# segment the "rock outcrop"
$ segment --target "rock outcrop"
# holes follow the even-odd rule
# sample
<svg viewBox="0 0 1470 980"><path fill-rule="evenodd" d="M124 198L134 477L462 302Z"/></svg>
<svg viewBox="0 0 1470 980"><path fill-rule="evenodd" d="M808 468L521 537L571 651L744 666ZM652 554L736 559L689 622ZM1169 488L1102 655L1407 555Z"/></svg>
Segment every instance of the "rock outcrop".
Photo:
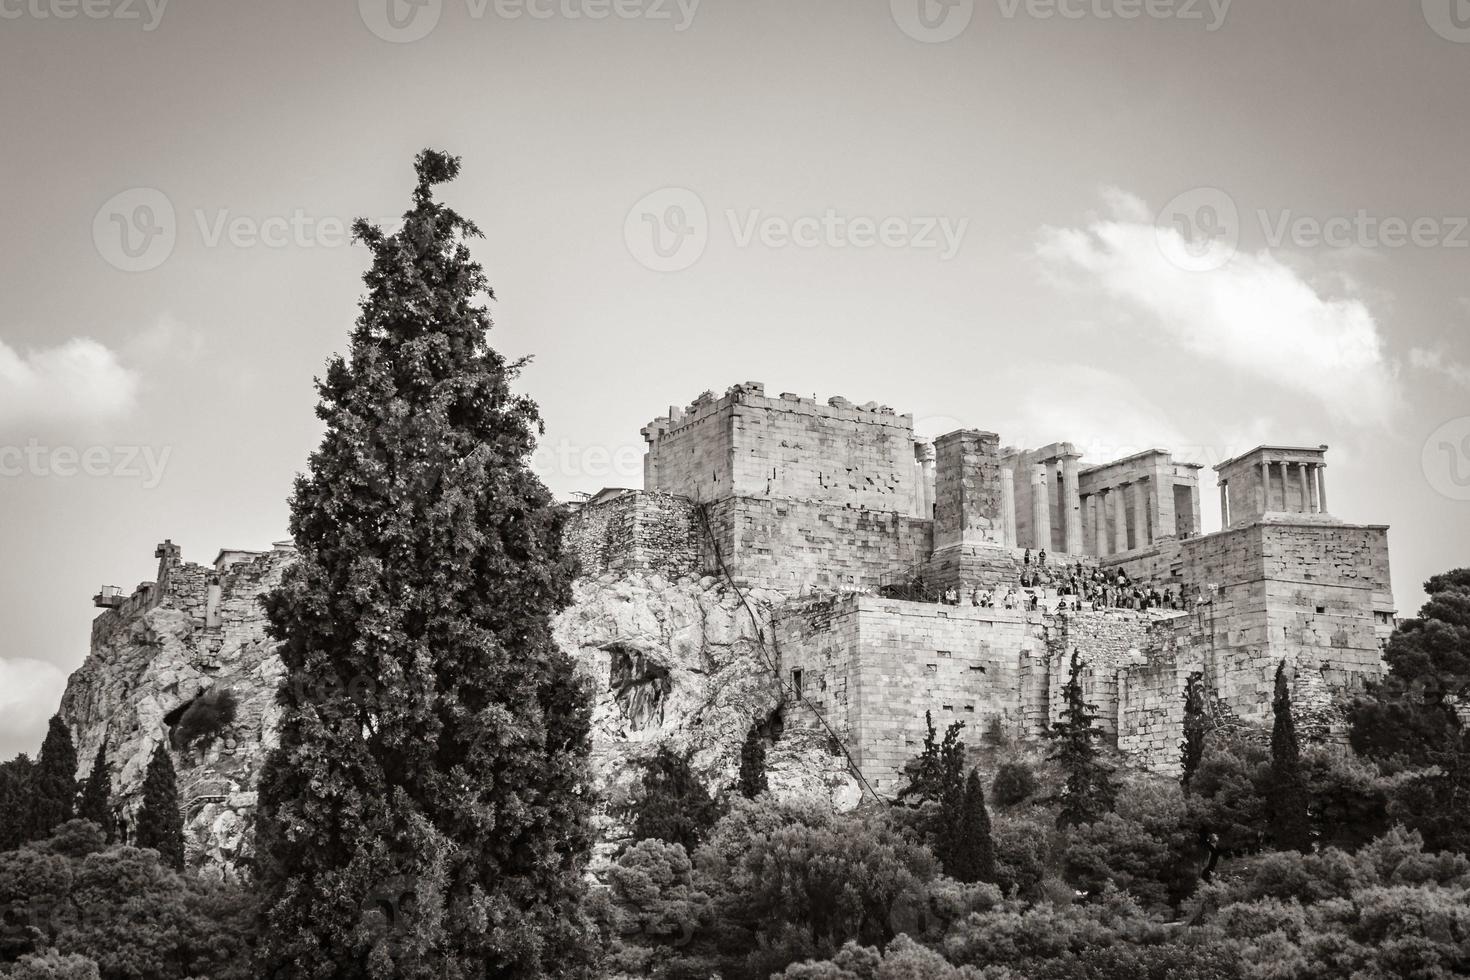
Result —
<svg viewBox="0 0 1470 980"><path fill-rule="evenodd" d="M113 771L112 791L124 830L133 824L149 756L160 741L169 741L179 779L189 866L205 873L232 877L246 870L252 849L257 776L268 752L275 746L279 711L274 699L285 670L268 637L260 597L277 584L295 554L285 543L269 553L223 552L212 567L183 563L175 545L159 546L159 576L96 617L88 660L71 677L61 709L77 743L82 779L105 738ZM606 859L627 833L615 814L636 788L639 759L665 745L689 756L713 796L733 791L741 745L753 723L769 735L768 778L772 790L783 796L817 796L844 810L859 803L859 787L825 735L787 722L773 653L759 640L782 594L758 589L745 596L713 578L632 572L578 580L574 602L555 622L555 638L573 656L595 693L591 770L599 802L596 815L597 857ZM177 744L176 722L200 694L228 689L237 701L234 720L190 745Z"/></svg>

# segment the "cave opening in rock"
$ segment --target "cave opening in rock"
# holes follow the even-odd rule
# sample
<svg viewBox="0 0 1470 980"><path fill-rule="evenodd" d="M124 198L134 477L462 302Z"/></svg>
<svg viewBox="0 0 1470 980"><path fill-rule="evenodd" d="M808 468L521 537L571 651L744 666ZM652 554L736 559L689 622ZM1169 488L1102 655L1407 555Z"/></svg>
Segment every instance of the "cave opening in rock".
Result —
<svg viewBox="0 0 1470 980"><path fill-rule="evenodd" d="M667 668L650 660L644 652L627 647L614 645L608 648L610 659L609 687L621 713L628 723L630 730L637 731L661 725L664 720L665 703L672 688L672 679Z"/></svg>

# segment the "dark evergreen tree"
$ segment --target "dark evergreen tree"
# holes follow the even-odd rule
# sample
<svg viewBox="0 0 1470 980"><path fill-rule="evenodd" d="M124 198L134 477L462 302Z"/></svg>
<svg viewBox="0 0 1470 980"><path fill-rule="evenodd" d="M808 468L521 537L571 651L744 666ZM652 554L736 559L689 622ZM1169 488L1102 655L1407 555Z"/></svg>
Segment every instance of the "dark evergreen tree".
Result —
<svg viewBox="0 0 1470 980"><path fill-rule="evenodd" d="M739 776L739 788L742 796L748 799L753 799L768 789L766 770L766 752L765 741L759 730L758 726L752 725L742 746Z"/></svg>
<svg viewBox="0 0 1470 980"><path fill-rule="evenodd" d="M0 765L0 852L14 850L28 839L31 816L30 811L30 786L34 765L27 755L23 753Z"/></svg>
<svg viewBox="0 0 1470 980"><path fill-rule="evenodd" d="M1096 707L1086 702L1081 681L1082 664L1078 651L1074 650L1070 664L1069 678L1063 689L1064 705L1060 719L1053 723L1046 736L1060 743L1051 757L1061 765L1065 779L1057 821L1058 826L1063 828L1093 822L1112 810L1116 794L1111 769L1101 760L1098 745L1103 733L1095 724L1097 717Z"/></svg>
<svg viewBox="0 0 1470 980"><path fill-rule="evenodd" d="M898 802L916 806L929 802L942 802L948 794L963 794L965 775L965 744L959 739L965 723L959 721L953 722L947 729L941 741L932 719L932 713L925 711L926 735L920 755L906 766L910 782L897 795Z"/></svg>
<svg viewBox="0 0 1470 980"><path fill-rule="evenodd" d="M1183 726L1184 738L1181 744L1181 784L1186 795L1190 792L1191 782L1202 760L1208 723L1204 694L1203 676L1198 673L1192 673L1186 683Z"/></svg>
<svg viewBox="0 0 1470 980"><path fill-rule="evenodd" d="M52 830L73 817L76 803L78 758L69 730L58 713L51 718L42 748L30 781L30 815L27 840L39 840L48 837Z"/></svg>
<svg viewBox="0 0 1470 980"><path fill-rule="evenodd" d="M719 818L719 809L691 767L689 758L662 746L654 756L641 761L643 776L641 791L626 813L634 840L656 839L681 845L691 854Z"/></svg>
<svg viewBox="0 0 1470 980"><path fill-rule="evenodd" d="M91 821L99 827L109 842L116 838L116 826L110 800L111 775L104 742L97 751L92 768L82 790L77 812L79 818Z"/></svg>
<svg viewBox="0 0 1470 980"><path fill-rule="evenodd" d="M349 356L332 358L318 387L325 436L295 488L289 522L299 558L266 606L288 675L281 690L281 742L262 772L257 874L266 909L259 972L268 978L483 978L581 975L595 948L579 906L590 839L586 762L590 736L589 696L551 635L551 617L570 603L570 566L560 543L565 514L527 464L542 426L535 403L510 389L519 368L486 344L492 291L465 243L479 231L434 195L460 171L458 159L427 150L416 158L417 184L401 229L391 235L362 220L353 229L372 257Z"/></svg>
<svg viewBox="0 0 1470 980"><path fill-rule="evenodd" d="M1311 849L1308 789L1301 769L1300 750L1294 724L1285 660L1279 664L1276 672L1273 705L1274 721L1271 744L1271 775L1268 802L1272 837L1278 847L1308 853Z"/></svg>
<svg viewBox="0 0 1470 980"><path fill-rule="evenodd" d="M176 773L166 743L160 742L155 748L145 775L142 804L138 812L132 843L139 848L150 848L158 852L165 864L177 870L183 870L185 857L182 816L180 810Z"/></svg>
<svg viewBox="0 0 1470 980"><path fill-rule="evenodd" d="M994 882L996 878L995 850L982 782L977 771L971 770L964 783L962 792L947 794L942 806L939 858L946 874L962 882L969 883L980 881Z"/></svg>

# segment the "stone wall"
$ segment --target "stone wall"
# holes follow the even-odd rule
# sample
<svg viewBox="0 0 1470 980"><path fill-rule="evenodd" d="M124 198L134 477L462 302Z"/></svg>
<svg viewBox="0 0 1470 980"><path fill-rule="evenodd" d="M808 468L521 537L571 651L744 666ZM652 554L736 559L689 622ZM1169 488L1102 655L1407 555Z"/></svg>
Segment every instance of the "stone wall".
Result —
<svg viewBox="0 0 1470 980"><path fill-rule="evenodd" d="M734 578L743 584L786 591L792 595L815 590L834 591L872 589L901 577L902 570L918 567L931 554L932 522L897 513L845 508L819 502L732 497L708 506L709 525ZM706 554L705 569L714 570L713 554Z"/></svg>
<svg viewBox="0 0 1470 980"><path fill-rule="evenodd" d="M1121 610L1108 610L1103 612L1083 611L1048 617L1047 648L1050 667L1048 691L1049 716L1056 719L1064 707L1063 690L1069 678L1071 653L1078 650L1083 668L1081 680L1085 699L1098 707L1098 726L1113 737L1119 735L1119 672L1141 657L1151 644L1151 630L1158 617L1150 613Z"/></svg>
<svg viewBox="0 0 1470 980"><path fill-rule="evenodd" d="M788 394L769 399L758 384L734 386L720 399L701 399L674 418L657 420L646 432L651 443L645 469L645 489L660 490L707 502L731 496L820 501L852 508L911 513L915 496L914 443L911 416L896 416L890 408L874 405L856 406L838 396L821 405L814 399Z"/></svg>
<svg viewBox="0 0 1470 980"><path fill-rule="evenodd" d="M648 571L674 577L702 570L702 531L694 503L687 498L665 493L628 491L613 499L584 506L569 518L565 533L566 548L576 559L581 574L594 577L610 572Z"/></svg>
<svg viewBox="0 0 1470 980"><path fill-rule="evenodd" d="M860 768L881 795L890 796L904 785L903 766L922 749L927 711L940 733L955 720L965 722L964 741L977 747L989 734L1026 735L1045 696L1045 618L1039 613L906 602L854 594L784 609L778 626L787 670L800 670L806 697L820 707L832 728L843 735Z"/></svg>

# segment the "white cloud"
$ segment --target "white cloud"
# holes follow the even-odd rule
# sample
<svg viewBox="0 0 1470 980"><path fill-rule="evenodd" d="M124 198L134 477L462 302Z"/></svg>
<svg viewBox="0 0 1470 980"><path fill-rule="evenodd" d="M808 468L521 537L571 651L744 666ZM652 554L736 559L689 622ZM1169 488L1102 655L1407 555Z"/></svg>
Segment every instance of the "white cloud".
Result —
<svg viewBox="0 0 1470 980"><path fill-rule="evenodd" d="M1083 228L1044 228L1035 251L1049 277L1100 293L1117 302L1147 329L1208 363L1200 368L1223 367L1320 402L1331 415L1349 422L1387 424L1402 402L1395 367L1387 358L1377 322L1363 300L1350 296L1332 298L1268 252L1238 254L1216 271L1189 271L1171 262L1165 254L1187 254L1189 246L1177 229L1155 225L1143 200L1124 191L1110 188L1103 194L1111 214L1090 220Z"/></svg>
<svg viewBox="0 0 1470 980"><path fill-rule="evenodd" d="M1441 351L1415 347L1409 351L1409 363L1413 368L1443 375L1454 383L1462 387L1470 387L1470 366L1450 359Z"/></svg>
<svg viewBox="0 0 1470 980"><path fill-rule="evenodd" d="M73 420L89 421L117 416L132 408L139 383L136 373L124 367L111 350L97 342L83 338L71 340L55 347L18 352L0 340L0 425L19 422Z"/></svg>
<svg viewBox="0 0 1470 980"><path fill-rule="evenodd" d="M24 658L8 659L0 656L0 752L6 759L23 750L34 758L44 737L48 720L58 709L67 678L60 668L48 662Z"/></svg>

